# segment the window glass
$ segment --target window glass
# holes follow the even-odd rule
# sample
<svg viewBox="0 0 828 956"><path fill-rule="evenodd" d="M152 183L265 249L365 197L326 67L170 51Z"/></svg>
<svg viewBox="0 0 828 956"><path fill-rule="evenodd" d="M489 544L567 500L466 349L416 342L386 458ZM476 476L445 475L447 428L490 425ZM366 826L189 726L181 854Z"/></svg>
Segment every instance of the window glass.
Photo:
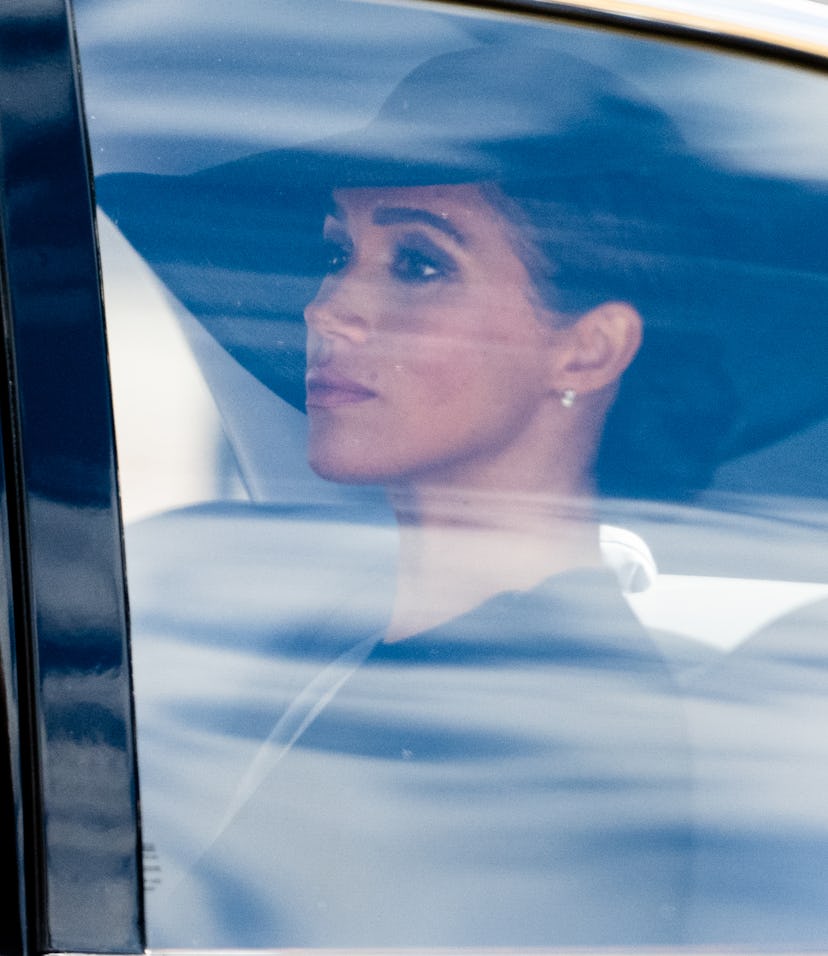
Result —
<svg viewBox="0 0 828 956"><path fill-rule="evenodd" d="M152 947L824 945L828 939L825 702L826 569L828 84L822 73L741 54L570 24L433 7L323 0L309 4L76 2L76 13L98 205L131 608L149 936Z"/></svg>

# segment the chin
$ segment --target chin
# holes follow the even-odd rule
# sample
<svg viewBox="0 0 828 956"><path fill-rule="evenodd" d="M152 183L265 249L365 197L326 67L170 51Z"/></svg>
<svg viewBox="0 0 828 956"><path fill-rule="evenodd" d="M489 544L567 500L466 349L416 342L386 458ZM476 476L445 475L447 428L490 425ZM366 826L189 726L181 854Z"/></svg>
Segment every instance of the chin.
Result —
<svg viewBox="0 0 828 956"><path fill-rule="evenodd" d="M314 427L316 423L312 422L309 436L307 457L310 467L319 477L334 482L357 485L371 485L392 483L399 478L397 464L387 453L382 439L375 439L363 429L359 431Z"/></svg>
<svg viewBox="0 0 828 956"><path fill-rule="evenodd" d="M358 485L366 484L380 484L385 482L387 478L383 471L371 468L369 464L363 460L356 461L352 455L323 454L315 453L312 448L308 456L308 462L311 468L319 477L333 482Z"/></svg>

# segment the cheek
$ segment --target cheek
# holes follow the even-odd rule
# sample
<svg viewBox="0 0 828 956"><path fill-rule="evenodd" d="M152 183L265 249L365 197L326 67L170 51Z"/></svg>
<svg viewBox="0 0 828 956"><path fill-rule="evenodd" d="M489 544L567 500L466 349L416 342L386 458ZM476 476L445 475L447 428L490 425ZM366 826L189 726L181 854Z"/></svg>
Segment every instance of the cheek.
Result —
<svg viewBox="0 0 828 956"><path fill-rule="evenodd" d="M454 336L421 334L402 336L392 372L396 372L399 391L408 393L412 409L449 405L482 388L488 375L485 347L480 342Z"/></svg>
<svg viewBox="0 0 828 956"><path fill-rule="evenodd" d="M520 400L520 393L539 394L544 375L543 360L546 331L526 297L524 287L508 280L499 286L489 281L481 281L447 293L441 292L437 302L414 301L398 302L384 312L377 325L374 346L376 350L376 368L392 378L392 386L399 396L420 409L464 401L469 408L480 402L512 399Z"/></svg>
<svg viewBox="0 0 828 956"><path fill-rule="evenodd" d="M410 425L419 420L418 430L437 435L486 432L499 429L504 422L512 424L525 419L538 404L543 396L543 380L537 369L536 355L527 347L499 341L473 342L444 339L427 343L423 341L409 350L401 362L396 409L403 412Z"/></svg>

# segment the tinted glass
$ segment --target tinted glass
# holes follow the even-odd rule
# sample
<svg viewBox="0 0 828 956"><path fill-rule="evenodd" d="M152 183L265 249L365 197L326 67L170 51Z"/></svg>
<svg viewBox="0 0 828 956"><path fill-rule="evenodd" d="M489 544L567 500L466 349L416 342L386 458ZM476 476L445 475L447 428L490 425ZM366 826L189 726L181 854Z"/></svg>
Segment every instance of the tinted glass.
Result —
<svg viewBox="0 0 828 956"><path fill-rule="evenodd" d="M83 3L76 8L98 203L131 603L150 944L154 946L825 945L828 935L822 872L828 860L825 788L826 453L828 442L826 355L828 90L819 72L691 45L548 21L333 0L308 4Z"/></svg>

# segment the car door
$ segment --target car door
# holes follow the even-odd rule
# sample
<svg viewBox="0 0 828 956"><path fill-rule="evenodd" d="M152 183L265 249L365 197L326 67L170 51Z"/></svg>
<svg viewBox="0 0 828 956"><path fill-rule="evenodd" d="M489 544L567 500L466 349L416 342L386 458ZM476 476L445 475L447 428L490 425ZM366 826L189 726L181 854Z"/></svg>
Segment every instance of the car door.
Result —
<svg viewBox="0 0 828 956"><path fill-rule="evenodd" d="M305 5L129 2L22 0L0 11L3 307L8 388L3 391L2 636L4 707L0 864L8 878L4 951L93 953L246 948L821 946L828 930L821 872L828 850L824 799L825 466L828 441L824 316L828 17L812 3L786 12L714 5L681 12L613 6L404 4L316 0ZM489 57L483 94L452 114L456 127L479 122L472 157L445 157L418 185L467 181L471 167L496 153L489 129L502 90L524 140L548 134L533 116L551 91L530 77L553 60L602 83L612 110L591 114L590 148L557 159L556 261L539 265L519 238L544 196L509 211L528 276L550 271L565 314L591 314L584 302L630 304L643 315L645 350L609 421L631 440L600 446L601 477L567 517L587 511L608 577L585 584L501 589L455 629L432 626L421 643L384 641L394 600L400 529L376 481L331 480L306 454L304 313L344 266L354 235L331 231L331 186L342 218L341 167L352 188L374 188L377 118L424 112L409 78L449 63L430 93L434 115L450 115L450 76L467 53ZM405 261L429 279L445 264L419 234ZM402 375L419 348L412 331L381 366ZM408 414L428 440L455 411L433 414L421 403ZM562 388L555 406L581 414L583 392ZM359 389L325 380L323 406ZM657 140L658 149L632 164L621 152ZM522 498L514 491L491 498L494 514ZM479 563L472 547L448 579ZM421 148L401 158L406 170L423 165ZM507 548L479 552L497 568ZM362 457L391 441L378 431Z"/></svg>

